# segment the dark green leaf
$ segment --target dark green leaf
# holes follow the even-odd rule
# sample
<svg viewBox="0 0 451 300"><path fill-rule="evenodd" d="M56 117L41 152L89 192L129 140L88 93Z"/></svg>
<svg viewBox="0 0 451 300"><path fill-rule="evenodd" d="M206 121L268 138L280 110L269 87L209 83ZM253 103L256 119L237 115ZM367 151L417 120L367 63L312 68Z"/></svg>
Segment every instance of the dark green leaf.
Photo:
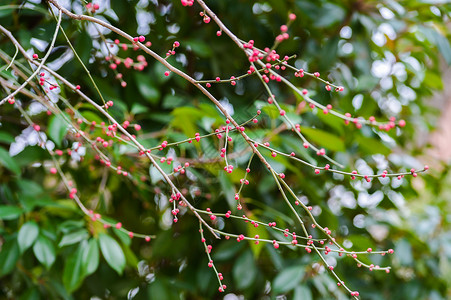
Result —
<svg viewBox="0 0 451 300"><path fill-rule="evenodd" d="M228 177L225 173L221 172L219 175L219 182L221 185L222 190L229 206L232 209L236 207L236 201L234 197L235 195L235 190L229 176Z"/></svg>
<svg viewBox="0 0 451 300"><path fill-rule="evenodd" d="M177 293L177 289L175 289L173 284L170 284L167 280L163 279L157 277L149 286L148 293L148 299L159 299L176 300L180 299L179 295Z"/></svg>
<svg viewBox="0 0 451 300"><path fill-rule="evenodd" d="M138 73L134 73L135 78L138 89L143 97L149 102L153 104L157 103L160 97L160 93L153 82L150 77L143 74Z"/></svg>
<svg viewBox="0 0 451 300"><path fill-rule="evenodd" d="M10 156L8 151L3 148L0 148L0 166L4 166L5 167L16 174L16 175L20 175L21 171L19 167L12 157Z"/></svg>
<svg viewBox="0 0 451 300"><path fill-rule="evenodd" d="M20 296L19 300L38 300L42 299L40 297L39 289L35 287L36 288L30 288L26 291Z"/></svg>
<svg viewBox="0 0 451 300"><path fill-rule="evenodd" d="M11 239L3 244L1 247L0 256L0 276L6 275L14 269L17 261L18 261L19 257L19 248L16 239Z"/></svg>
<svg viewBox="0 0 451 300"><path fill-rule="evenodd" d="M37 183L33 181L23 179L17 182L17 183L20 189L22 195L35 197L40 195L44 192L42 186Z"/></svg>
<svg viewBox="0 0 451 300"><path fill-rule="evenodd" d="M74 44L74 46L77 51L77 52L84 64L88 63L90 57L90 53L92 49L92 40L90 36L86 31L82 31Z"/></svg>
<svg viewBox="0 0 451 300"><path fill-rule="evenodd" d="M0 142L3 142L9 144L15 141L14 137L8 133L4 132L0 132Z"/></svg>
<svg viewBox="0 0 451 300"><path fill-rule="evenodd" d="M43 160L49 157L49 156L48 152L40 147L36 146L28 146L18 154L14 157L14 159L20 167L31 165L33 163L37 161Z"/></svg>
<svg viewBox="0 0 451 300"><path fill-rule="evenodd" d="M212 55L212 51L210 46L204 42L200 40L195 40L194 39L187 41L183 42L183 43L186 47L191 49L197 56L202 57L209 57Z"/></svg>

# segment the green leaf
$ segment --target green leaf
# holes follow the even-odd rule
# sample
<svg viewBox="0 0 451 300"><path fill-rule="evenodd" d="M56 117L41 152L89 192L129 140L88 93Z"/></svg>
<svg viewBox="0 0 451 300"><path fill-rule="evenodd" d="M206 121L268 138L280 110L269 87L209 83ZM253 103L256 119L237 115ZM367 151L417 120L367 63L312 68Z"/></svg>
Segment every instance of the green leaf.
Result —
<svg viewBox="0 0 451 300"><path fill-rule="evenodd" d="M204 42L200 40L195 40L193 39L188 41L184 41L182 44L187 47L188 47L199 57L211 57L212 55L212 50L211 46Z"/></svg>
<svg viewBox="0 0 451 300"><path fill-rule="evenodd" d="M230 177L225 174L225 172L220 172L218 177L220 185L228 204L230 209L235 209L236 207L236 202L237 202L234 197L235 197L235 189L233 184L231 181Z"/></svg>
<svg viewBox="0 0 451 300"><path fill-rule="evenodd" d="M168 94L163 100L163 108L167 109L171 108L180 107L184 103L184 99L178 96Z"/></svg>
<svg viewBox="0 0 451 300"><path fill-rule="evenodd" d="M115 239L106 234L100 233L99 238L100 248L103 255L108 264L120 275L121 275L125 267L125 257L123 252L120 246Z"/></svg>
<svg viewBox="0 0 451 300"><path fill-rule="evenodd" d="M19 248L16 239L12 239L12 240L5 242L2 246L0 253L0 277L9 273L14 269L17 262L19 258Z"/></svg>
<svg viewBox="0 0 451 300"><path fill-rule="evenodd" d="M298 266L293 266L283 269L276 277L273 282L272 287L276 293L280 293L287 292L291 290L296 287L304 276L305 270L303 266L296 265Z"/></svg>
<svg viewBox="0 0 451 300"><path fill-rule="evenodd" d="M135 114L134 115L143 113L147 113L149 109L145 106L141 104L137 103L134 103L132 106L131 110L131 114Z"/></svg>
<svg viewBox="0 0 451 300"><path fill-rule="evenodd" d="M6 6L5 4L4 6L0 6L0 18L3 17L7 16L11 16L15 9L16 9L15 7L11 7L11 5Z"/></svg>
<svg viewBox="0 0 451 300"><path fill-rule="evenodd" d="M69 199L62 199L64 200L53 201L52 205L47 205L44 210L47 214L48 213L66 218L78 212L78 207L76 203L73 200Z"/></svg>
<svg viewBox="0 0 451 300"><path fill-rule="evenodd" d="M29 247L31 247L37 238L39 233L39 226L34 221L30 221L24 224L23 224L19 231L17 239L19 247L21 253L25 252Z"/></svg>
<svg viewBox="0 0 451 300"><path fill-rule="evenodd" d="M32 164L37 161L42 161L50 157L48 152L42 148L37 146L27 146L25 149L15 156L14 157L15 162L20 166L18 167L28 166Z"/></svg>
<svg viewBox="0 0 451 300"><path fill-rule="evenodd" d="M414 261L413 255L412 252L412 246L409 241L405 238L402 239L396 242L395 251L395 255L399 261L402 266L412 266Z"/></svg>
<svg viewBox="0 0 451 300"><path fill-rule="evenodd" d="M157 277L154 281L149 284L148 293L147 291L148 297L147 299L158 299L173 300L177 300L181 298L178 294L178 290L171 281L165 278L161 278Z"/></svg>
<svg viewBox="0 0 451 300"><path fill-rule="evenodd" d="M83 253L82 261L83 267L83 269L86 275L89 275L93 273L97 270L99 263L99 247L96 239L92 238L88 241L88 245L84 248Z"/></svg>
<svg viewBox="0 0 451 300"><path fill-rule="evenodd" d="M322 122L328 125L328 127L336 132L341 135L344 134L344 123L342 119L335 117L331 117L329 114L325 115L322 111L318 109L317 112L317 116L321 121Z"/></svg>
<svg viewBox="0 0 451 300"><path fill-rule="evenodd" d="M335 23L340 22L345 18L346 14L345 10L341 7L337 5L330 3L326 3L321 7L320 11L316 14L316 18L314 18L314 26L318 28L322 28L331 26Z"/></svg>
<svg viewBox="0 0 451 300"><path fill-rule="evenodd" d="M8 133L4 132L0 132L0 142L3 142L7 144L13 143L15 140L13 136Z"/></svg>
<svg viewBox="0 0 451 300"><path fill-rule="evenodd" d="M90 55L92 48L92 41L91 37L86 31L82 31L78 37L77 38L75 44L74 42L74 46L80 58L83 62L83 63L87 65L89 61Z"/></svg>
<svg viewBox="0 0 451 300"><path fill-rule="evenodd" d="M219 244L214 253L213 259L215 262L219 262L226 261L238 256L238 253L247 245L244 243L221 243L223 244Z"/></svg>
<svg viewBox="0 0 451 300"><path fill-rule="evenodd" d="M99 124L103 121L101 117L97 114L91 111L84 111L80 113L82 114L81 115L90 122L94 121L98 124Z"/></svg>
<svg viewBox="0 0 451 300"><path fill-rule="evenodd" d="M340 39L337 35L328 39L324 46L323 45L320 54L321 58L320 63L320 69L326 69L328 68L336 61L338 49L338 43Z"/></svg>
<svg viewBox="0 0 451 300"><path fill-rule="evenodd" d="M442 79L440 75L434 72L427 70L426 70L424 79L424 83L428 85L430 88L435 89L443 89L443 84Z"/></svg>
<svg viewBox="0 0 451 300"><path fill-rule="evenodd" d="M35 255L39 262L45 266L48 270L52 266L54 262L56 257L55 248L52 241L45 236L43 235L39 235L39 237L35 243L33 247L33 251Z"/></svg>
<svg viewBox="0 0 451 300"><path fill-rule="evenodd" d="M20 207L7 205L1 205L0 208L0 219L3 220L11 220L16 219L22 214L22 210Z"/></svg>
<svg viewBox="0 0 451 300"><path fill-rule="evenodd" d="M298 285L295 289L294 291L294 295L293 299L296 300L312 300L313 298L311 290L305 285Z"/></svg>
<svg viewBox="0 0 451 300"><path fill-rule="evenodd" d="M241 254L235 262L233 269L233 275L236 286L240 289L245 289L251 286L255 280L258 272L252 252L253 251L247 250Z"/></svg>
<svg viewBox="0 0 451 300"><path fill-rule="evenodd" d="M74 244L86 239L89 237L89 234L87 230L85 229L84 229L64 235L58 245L59 248L61 248L65 246Z"/></svg>
<svg viewBox="0 0 451 300"><path fill-rule="evenodd" d="M179 129L183 131L187 137L194 137L194 136L198 129L195 122L199 120L203 117L203 113L199 109L192 107L180 107L173 110L171 114L175 117L173 119L170 124L175 128ZM195 141L192 143L196 143Z"/></svg>
<svg viewBox="0 0 451 300"><path fill-rule="evenodd" d="M2 148L0 148L0 166L4 166L5 167L17 175L20 175L21 171L18 165L17 164L9 154L10 153L6 150Z"/></svg>
<svg viewBox="0 0 451 300"><path fill-rule="evenodd" d="M32 288L28 288L20 297L19 300L40 300L40 293L38 288L36 287Z"/></svg>
<svg viewBox="0 0 451 300"><path fill-rule="evenodd" d="M130 246L131 242L131 239L128 234L121 230L119 230L115 228L112 229L112 230L119 239L119 240L123 245Z"/></svg>
<svg viewBox="0 0 451 300"><path fill-rule="evenodd" d="M136 83L139 91L146 100L151 103L154 104L158 103L160 97L160 93L158 89L156 87L154 83L149 76L139 73L134 73Z"/></svg>
<svg viewBox="0 0 451 300"><path fill-rule="evenodd" d="M267 230L261 230L260 228L256 228L255 226L250 223L248 223L248 236L253 237L258 234L260 239L268 239L269 237ZM264 247L264 243L255 244L255 242L253 241L249 241L250 245L250 249L252 250L254 257L258 257ZM249 218L257 221L261 221L257 216L249 212L248 216Z"/></svg>
<svg viewBox="0 0 451 300"><path fill-rule="evenodd" d="M279 118L280 114L279 110L274 106L272 105L265 105L261 110L272 119L276 119Z"/></svg>
<svg viewBox="0 0 451 300"><path fill-rule="evenodd" d="M390 154L391 150L381 142L378 140L374 138L369 138L358 135L353 137L358 144L360 149L364 151L365 153L369 155L381 153L380 154L386 155Z"/></svg>
<svg viewBox="0 0 451 300"><path fill-rule="evenodd" d="M451 47L448 39L438 31L436 29L430 28L426 28L425 32L431 41L432 42L436 45L438 49L443 56L448 65L451 65Z"/></svg>
<svg viewBox="0 0 451 300"><path fill-rule="evenodd" d="M31 196L35 197L40 195L43 194L43 190L42 186L35 182L29 180L23 179L19 181L17 181L17 183L21 191L21 195L27 196Z"/></svg>
<svg viewBox="0 0 451 300"><path fill-rule="evenodd" d="M70 293L76 290L80 286L83 281L84 277L86 276L83 271L82 265L83 249L86 245L86 241L85 243L80 244L76 251L70 254L67 259L64 268L62 280L66 290Z"/></svg>
<svg viewBox="0 0 451 300"><path fill-rule="evenodd" d="M322 130L308 127L301 127L301 133L303 134L319 148L323 147L328 150L335 151L345 151L345 147L344 143L341 139L334 135Z"/></svg>
<svg viewBox="0 0 451 300"><path fill-rule="evenodd" d="M58 147L61 147L61 143L63 139L66 134L68 127L67 123L64 120L62 116L58 115L55 115L51 117L48 128L48 133L50 137L56 143Z"/></svg>

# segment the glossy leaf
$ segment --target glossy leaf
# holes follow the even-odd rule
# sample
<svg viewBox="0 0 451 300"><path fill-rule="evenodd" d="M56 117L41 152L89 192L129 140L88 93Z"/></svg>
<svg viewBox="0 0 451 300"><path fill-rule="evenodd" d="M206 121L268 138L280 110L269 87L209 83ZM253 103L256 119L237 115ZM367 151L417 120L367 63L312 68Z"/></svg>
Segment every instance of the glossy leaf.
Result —
<svg viewBox="0 0 451 300"><path fill-rule="evenodd" d="M125 267L126 260L123 251L120 246L115 239L106 234L101 233L99 236L99 243L101 251L105 259L112 269L113 268L118 274L122 274Z"/></svg>
<svg viewBox="0 0 451 300"><path fill-rule="evenodd" d="M0 205L0 220L11 220L16 219L22 214L22 210L20 207L9 205Z"/></svg>
<svg viewBox="0 0 451 300"><path fill-rule="evenodd" d="M83 265L83 269L86 275L89 275L93 273L97 270L99 263L99 248L97 240L93 238L91 238L88 243L86 247L84 247L83 252L82 261Z"/></svg>
<svg viewBox="0 0 451 300"><path fill-rule="evenodd" d="M64 267L62 280L66 290L70 293L74 291L79 287L83 280L86 275L83 269L83 252L86 247L86 241L80 244L76 251L71 253L68 257L65 263Z"/></svg>
<svg viewBox="0 0 451 300"><path fill-rule="evenodd" d="M56 253L55 248L53 243L50 239L45 236L41 234L36 241L33 246L33 251L35 255L35 256L41 264L43 264L48 270L52 266L55 261L56 257Z"/></svg>
<svg viewBox="0 0 451 300"><path fill-rule="evenodd" d="M58 245L59 248L77 243L88 238L89 234L87 230L83 229L78 231L77 231L63 235L62 239L61 240Z"/></svg>
<svg viewBox="0 0 451 300"><path fill-rule="evenodd" d="M312 141L317 148L323 148L327 150L336 151L345 151L345 146L343 140L335 135L325 131L318 129L307 127L303 127L300 132L305 135L308 140Z"/></svg>
<svg viewBox="0 0 451 300"><path fill-rule="evenodd" d="M287 292L291 290L297 286L303 277L305 273L305 269L303 266L295 265L283 269L276 277L272 283L272 287L275 291L280 292Z"/></svg>
<svg viewBox="0 0 451 300"><path fill-rule="evenodd" d="M48 131L49 135L52 139L57 145L59 148L61 145L61 143L63 139L66 134L68 127L67 123L65 121L61 115L54 115L50 120L48 128Z"/></svg>
<svg viewBox="0 0 451 300"><path fill-rule="evenodd" d="M31 247L37 238L39 233L39 227L36 222L32 221L30 221L24 224L23 224L19 231L17 239L19 247L21 253L25 252L29 247Z"/></svg>

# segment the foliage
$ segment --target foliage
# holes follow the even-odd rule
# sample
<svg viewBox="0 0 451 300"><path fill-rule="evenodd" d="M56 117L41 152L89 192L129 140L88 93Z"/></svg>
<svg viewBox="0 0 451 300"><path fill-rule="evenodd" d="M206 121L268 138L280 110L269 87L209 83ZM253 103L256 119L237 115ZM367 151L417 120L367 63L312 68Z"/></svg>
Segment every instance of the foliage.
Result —
<svg viewBox="0 0 451 300"><path fill-rule="evenodd" d="M83 131L94 140L98 136L108 140L101 122L111 125L99 109L46 71L46 85L59 84L53 92L38 87L39 76L24 91L15 97L16 104L0 104L0 290L7 299L84 299L92 297L141 299L220 298L216 274L207 266L211 258L227 286L226 293L235 293L251 299L283 295L296 299L345 299L350 295L336 285L336 280L318 256L290 245L276 249L271 243L237 242L235 238L218 240L204 227L205 246L201 241L198 218L183 205L174 224L170 199L173 192L166 179L126 140L92 146L76 133ZM226 26L245 42L252 39L259 48L270 47L291 12L298 16L287 31L291 36L276 48L281 55L297 55L291 61L298 69L321 73L321 77L345 88L340 93L326 91L324 83L310 76L296 78L291 71L283 73L299 90L309 88L308 96L324 106L330 103L336 111L378 120L405 119L408 125L385 132L365 124L361 129L319 109L310 110L305 98L283 84L269 83L285 114L295 123L301 123L301 132L313 144L326 149L328 157L362 174L398 173L423 168L424 150L415 142L419 131L427 133L434 128L438 112L427 100L435 90L443 88L439 63L451 64L449 36L450 5L435 1L347 1L270 0L264 1L206 1ZM278 182L235 131L227 150L228 164L235 166L232 174L221 171L226 164L219 154L224 142L214 136L187 143L178 142L211 133L225 125L225 117L198 88L173 72L165 76L166 67L122 37L98 25L63 17L61 26L93 80L89 76L60 30L46 64L104 108L108 100L114 103L107 112L122 125L129 121L129 132L136 135L140 143L158 157L173 158L172 164L158 163L167 174L189 162L185 175L175 174L172 181L196 208L220 213L213 223L206 213L203 218L216 229L271 240L284 240L283 233L219 215L228 211L265 223L276 221L278 227L301 233L301 228L280 193ZM297 163L282 155L273 156L262 146L258 147L277 173L284 173L286 182L302 202L311 207L318 223L331 228L337 241L355 251L394 249L394 255L372 255L360 257L364 264L392 265L390 274L359 268L350 257L329 254L327 261L352 289L358 290L364 299L444 299L450 295L451 250L449 193L451 177L446 168L412 178L376 178L370 183L327 171L316 175L311 167ZM250 61L225 33L217 37L218 25L203 22L198 4L186 8L178 1L128 1L103 2L93 15L134 36L144 35L152 44L150 49L163 58L178 40L177 53L166 58L169 63L197 80L236 77L247 72ZM268 93L256 75L237 80L235 87L228 83L212 84L208 89L240 124L253 119L258 108L262 111L257 123L245 127L248 136L284 153L295 151L298 158L321 167L329 161L303 146L277 108L267 104ZM45 57L55 32L58 11L48 2L13 1L0 7L0 22L32 56ZM4 31L0 41L2 99L20 85L36 68L19 53L8 68L16 49ZM123 61L112 68L113 61L107 61L108 49L123 59L131 57L135 65L128 69ZM85 3L70 0L69 11L88 14ZM129 45L126 51L115 45L115 38ZM238 211L235 195L239 191L243 211ZM52 100L45 104L37 100L43 93ZM163 141L177 144L159 151ZM80 210L77 198L92 212ZM309 227L312 222L296 207ZM214 246L207 257L205 244ZM239 184L244 175L250 184ZM317 229L314 238L324 238ZM32 124L40 124L37 132Z"/></svg>

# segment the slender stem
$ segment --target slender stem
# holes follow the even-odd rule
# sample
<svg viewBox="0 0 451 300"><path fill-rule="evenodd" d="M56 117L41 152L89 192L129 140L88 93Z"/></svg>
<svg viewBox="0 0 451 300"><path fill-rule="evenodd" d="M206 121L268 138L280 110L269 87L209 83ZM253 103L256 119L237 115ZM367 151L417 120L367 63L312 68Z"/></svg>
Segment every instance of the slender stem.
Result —
<svg viewBox="0 0 451 300"><path fill-rule="evenodd" d="M58 33L61 22L61 17L62 15L61 10L58 15L58 19L57 24L51 43L47 52L36 69L32 74L19 88L9 95L4 98L0 101L0 105L4 104L8 99L12 98L18 93L39 73L41 69L44 65L47 59L51 53L54 47L54 46ZM19 43L14 38L15 42L14 44L18 49ZM26 58L30 61L32 61L28 56L26 53L23 53ZM9 38L12 40L10 37Z"/></svg>

